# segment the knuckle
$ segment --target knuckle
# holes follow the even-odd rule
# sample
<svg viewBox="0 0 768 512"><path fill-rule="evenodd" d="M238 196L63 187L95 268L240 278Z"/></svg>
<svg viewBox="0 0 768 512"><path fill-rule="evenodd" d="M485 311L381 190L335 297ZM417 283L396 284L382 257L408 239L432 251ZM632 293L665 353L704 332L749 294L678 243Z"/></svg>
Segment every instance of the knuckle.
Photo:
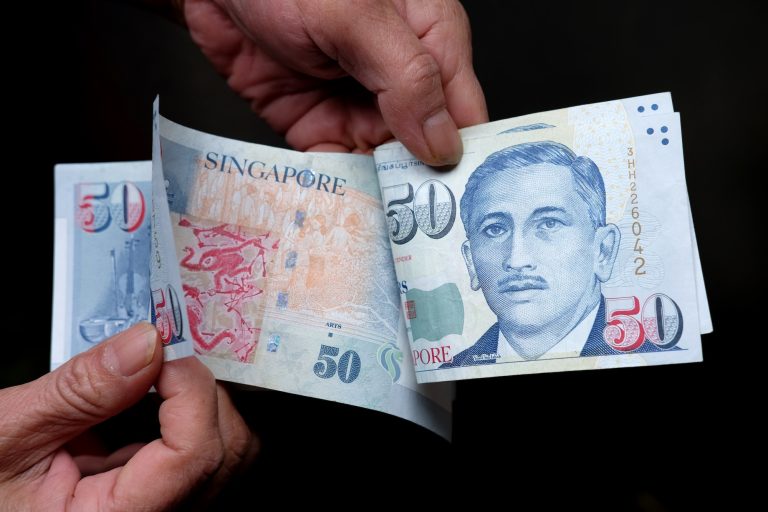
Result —
<svg viewBox="0 0 768 512"><path fill-rule="evenodd" d="M407 78L407 82L420 89L430 90L439 88L441 84L440 68L435 59L425 51L416 54L409 59L404 68L404 73Z"/></svg>
<svg viewBox="0 0 768 512"><path fill-rule="evenodd" d="M107 387L102 379L87 365L87 358L74 358L66 371L62 372L55 381L55 392L62 406L76 411L84 417L95 419L99 417L104 405L107 392Z"/></svg>
<svg viewBox="0 0 768 512"><path fill-rule="evenodd" d="M238 467L242 464L248 462L246 459L251 452L255 442L252 432L247 427L242 426L229 436L225 445L226 455L229 467Z"/></svg>
<svg viewBox="0 0 768 512"><path fill-rule="evenodd" d="M224 449L221 439L217 438L201 445L195 457L199 462L199 471L205 478L209 478L216 474L222 466L224 462Z"/></svg>
<svg viewBox="0 0 768 512"><path fill-rule="evenodd" d="M470 24L468 16L462 4L455 0L443 0L447 5L446 11L447 11L449 19L453 19L463 28L469 32Z"/></svg>

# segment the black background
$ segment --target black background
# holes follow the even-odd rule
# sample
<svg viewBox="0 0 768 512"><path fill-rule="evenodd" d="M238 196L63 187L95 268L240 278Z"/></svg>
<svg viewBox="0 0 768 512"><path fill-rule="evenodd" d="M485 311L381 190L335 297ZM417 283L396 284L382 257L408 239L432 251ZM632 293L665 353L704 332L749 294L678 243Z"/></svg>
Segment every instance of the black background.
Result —
<svg viewBox="0 0 768 512"><path fill-rule="evenodd" d="M238 391L235 399L264 446L254 467L227 490L212 509L227 508L241 498L252 504L310 502L322 508L465 500L480 505L491 499L508 503L629 510L685 510L720 503L732 505L745 497L741 486L733 486L756 451L757 411L766 405L755 391L759 374L747 369L749 360L759 361L765 341L757 312L763 272L758 268L757 242L764 236L757 218L765 163L766 83L759 78L766 63L763 19L756 4L676 6L656 1L556 7L546 2L465 1L473 29L475 68L486 93L491 119L670 90L677 111L681 112L688 187L715 330L703 338L704 364L509 377L459 382L455 405L453 444L408 422L372 411L269 391ZM155 93L161 93L164 115L183 124L219 135L284 147L284 139L270 131L212 70L181 26L154 10L131 2L61 2L32 13L8 14L4 63L6 138L3 143L5 188L6 276L6 355L0 375L4 386L31 380L47 371L52 271L53 164L60 162L142 160L151 157L150 105ZM101 428L113 444L151 435L156 427L151 400Z"/></svg>

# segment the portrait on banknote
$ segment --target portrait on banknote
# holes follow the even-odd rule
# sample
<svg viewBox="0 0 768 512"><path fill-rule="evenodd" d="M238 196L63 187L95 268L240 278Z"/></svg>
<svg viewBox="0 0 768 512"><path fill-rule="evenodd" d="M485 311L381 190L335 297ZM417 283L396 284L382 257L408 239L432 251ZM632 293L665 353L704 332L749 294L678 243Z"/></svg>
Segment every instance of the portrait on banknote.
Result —
<svg viewBox="0 0 768 512"><path fill-rule="evenodd" d="M617 254L621 236L618 226L606 222L606 201L604 183L597 165L589 157L577 156L564 144L542 141L511 146L491 154L470 176L460 203L461 220L468 237L461 247L473 291L481 290L488 306L498 319L475 344L454 356L444 367L495 363L497 359L520 360L602 354L608 349L602 335L605 319L601 284L609 280Z"/></svg>

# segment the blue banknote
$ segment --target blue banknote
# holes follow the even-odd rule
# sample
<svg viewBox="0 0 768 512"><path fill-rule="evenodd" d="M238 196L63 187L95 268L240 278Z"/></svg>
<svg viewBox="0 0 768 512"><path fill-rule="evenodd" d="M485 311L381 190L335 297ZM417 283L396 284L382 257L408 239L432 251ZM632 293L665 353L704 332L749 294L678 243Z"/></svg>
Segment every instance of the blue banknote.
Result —
<svg viewBox="0 0 768 512"><path fill-rule="evenodd" d="M712 329L687 196L679 115L673 111L670 94L656 94L523 116L463 129L464 158L448 173L426 167L397 142L377 148L374 154L387 215L397 278L405 292L402 296L417 379L421 383L542 372L693 362L702 360L700 335Z"/></svg>
<svg viewBox="0 0 768 512"><path fill-rule="evenodd" d="M149 320L149 282L150 218L151 196L151 166L149 162L125 162L93 164L64 164L55 166L56 191L54 305L52 332L52 367L58 366L70 357L139 322Z"/></svg>

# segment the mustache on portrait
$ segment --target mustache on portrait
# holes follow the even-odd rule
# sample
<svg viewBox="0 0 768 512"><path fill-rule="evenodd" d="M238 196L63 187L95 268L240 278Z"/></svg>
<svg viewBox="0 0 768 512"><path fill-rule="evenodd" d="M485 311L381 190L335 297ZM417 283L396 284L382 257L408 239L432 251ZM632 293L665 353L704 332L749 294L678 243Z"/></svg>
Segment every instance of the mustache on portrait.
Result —
<svg viewBox="0 0 768 512"><path fill-rule="evenodd" d="M521 291L529 289L548 289L548 284L542 276L519 273L512 273L498 280L497 285L502 292L515 291Z"/></svg>

